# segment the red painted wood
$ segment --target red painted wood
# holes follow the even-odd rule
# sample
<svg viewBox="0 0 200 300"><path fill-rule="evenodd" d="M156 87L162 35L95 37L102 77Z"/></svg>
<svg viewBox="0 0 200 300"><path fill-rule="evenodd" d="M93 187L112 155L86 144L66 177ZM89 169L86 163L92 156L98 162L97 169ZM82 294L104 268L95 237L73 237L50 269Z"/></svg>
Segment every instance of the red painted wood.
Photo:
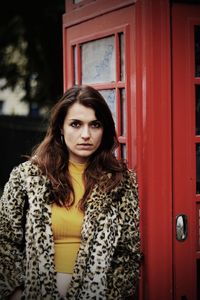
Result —
<svg viewBox="0 0 200 300"><path fill-rule="evenodd" d="M114 0L110 1L106 0L85 0L81 3L76 5L73 4L73 0L65 0L66 14L63 15L63 24L68 27L76 24L80 24L82 22L87 21L90 19L92 19L104 14L120 9L127 6L133 5L137 0Z"/></svg>
<svg viewBox="0 0 200 300"><path fill-rule="evenodd" d="M178 242L175 238L175 231L174 234L174 261L175 271L174 275L175 295L175 299L181 299L182 296L186 296L188 299L197 300L197 296L196 291L197 287L196 276L196 260L197 256L196 249L196 237L197 233L196 214L196 205L198 197L196 197L196 177L195 148L196 144L195 129L195 86L196 80L194 76L194 24L200 24L200 5L182 5L174 4L172 8L173 50L173 77L174 81L173 96L173 124L174 138L173 136L174 152L173 158L174 164L174 168L173 172L174 180L173 192L174 196L174 221L176 216L181 213L188 215L188 238L183 242Z"/></svg>
<svg viewBox="0 0 200 300"><path fill-rule="evenodd" d="M142 273L141 299L150 300L173 300L172 290L173 286L172 259L172 154L171 131L171 94L170 43L170 12L169 1L149 0L143 0L136 3L136 57L136 79L135 86L137 102L137 142L139 186L140 191L142 245L144 253L144 262Z"/></svg>

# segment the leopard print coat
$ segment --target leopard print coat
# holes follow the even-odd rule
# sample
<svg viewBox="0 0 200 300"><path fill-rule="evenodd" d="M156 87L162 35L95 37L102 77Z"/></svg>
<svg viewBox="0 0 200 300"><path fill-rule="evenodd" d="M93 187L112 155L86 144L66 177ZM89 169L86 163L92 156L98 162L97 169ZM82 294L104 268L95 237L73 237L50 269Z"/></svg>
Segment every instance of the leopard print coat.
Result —
<svg viewBox="0 0 200 300"><path fill-rule="evenodd" d="M139 214L137 186L134 172L127 171L124 176L124 180L119 186L108 193L104 192L96 185L87 203L82 229L80 247L75 265L71 284L65 299L72 300L100 299L117 300L124 299L128 296L134 294L139 277L140 255L139 222ZM28 161L14 168L6 185L0 203L0 300L9 299L9 295L20 285L23 289L22 299L31 300L61 300L56 285L56 273L54 265L54 244L51 223L50 183L46 176L42 175L37 166Z"/></svg>

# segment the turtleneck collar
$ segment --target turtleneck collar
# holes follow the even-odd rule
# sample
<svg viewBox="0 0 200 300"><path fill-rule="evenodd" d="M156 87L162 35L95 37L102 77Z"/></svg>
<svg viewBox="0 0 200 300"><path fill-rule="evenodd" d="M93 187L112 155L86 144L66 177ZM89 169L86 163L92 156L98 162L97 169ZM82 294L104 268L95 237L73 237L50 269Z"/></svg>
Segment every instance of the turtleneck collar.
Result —
<svg viewBox="0 0 200 300"><path fill-rule="evenodd" d="M69 160L69 171L75 172L78 173L83 173L86 167L87 163L79 163Z"/></svg>

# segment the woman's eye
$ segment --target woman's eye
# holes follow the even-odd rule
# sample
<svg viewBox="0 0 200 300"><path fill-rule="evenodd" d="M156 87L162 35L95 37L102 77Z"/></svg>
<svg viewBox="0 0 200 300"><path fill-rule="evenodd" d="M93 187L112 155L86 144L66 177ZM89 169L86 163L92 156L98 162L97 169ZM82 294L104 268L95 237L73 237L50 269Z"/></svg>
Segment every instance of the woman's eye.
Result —
<svg viewBox="0 0 200 300"><path fill-rule="evenodd" d="M80 126L80 122L75 121L70 124L73 128L79 128Z"/></svg>
<svg viewBox="0 0 200 300"><path fill-rule="evenodd" d="M102 126L101 122L97 121L93 122L92 121L91 127L94 128L101 128Z"/></svg>

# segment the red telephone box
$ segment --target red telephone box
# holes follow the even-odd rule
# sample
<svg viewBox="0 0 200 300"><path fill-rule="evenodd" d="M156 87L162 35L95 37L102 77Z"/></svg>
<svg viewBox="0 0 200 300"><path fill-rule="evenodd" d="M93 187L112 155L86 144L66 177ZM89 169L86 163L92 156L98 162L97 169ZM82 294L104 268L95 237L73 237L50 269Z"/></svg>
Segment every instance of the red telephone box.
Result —
<svg viewBox="0 0 200 300"><path fill-rule="evenodd" d="M138 299L143 300L200 300L200 111L200 2L195 1L143 0L65 0L66 6L66 12L63 16L63 42L64 90L75 83L92 85L102 93L111 108L115 121L120 143L117 156L127 158L129 166L136 169L138 174L141 214L141 227L142 249L144 253L144 260L142 266L140 288Z"/></svg>

